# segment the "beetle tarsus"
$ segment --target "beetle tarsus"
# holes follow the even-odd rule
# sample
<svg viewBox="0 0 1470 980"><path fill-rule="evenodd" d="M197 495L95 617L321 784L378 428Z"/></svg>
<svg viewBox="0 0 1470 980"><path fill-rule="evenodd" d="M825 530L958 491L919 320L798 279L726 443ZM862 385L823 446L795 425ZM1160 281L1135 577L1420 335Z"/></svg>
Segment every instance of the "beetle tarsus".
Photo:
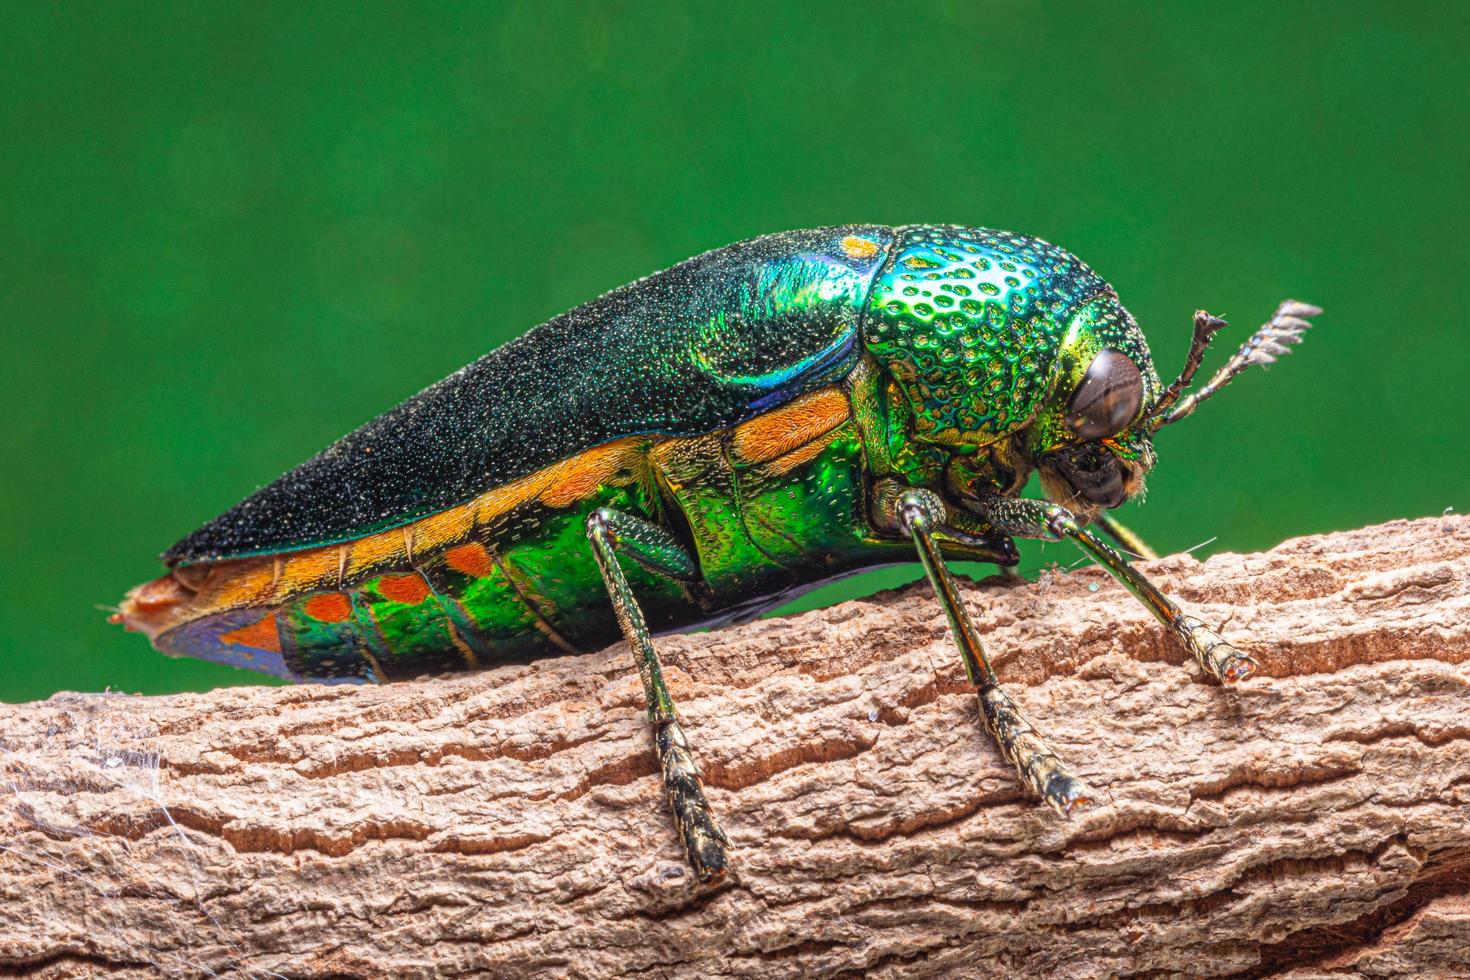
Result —
<svg viewBox="0 0 1470 980"><path fill-rule="evenodd" d="M1212 677L1223 683L1234 683L1247 679L1259 669L1258 661L1229 644L1214 630L1195 617L1187 615L1120 554L1086 527L1066 508L1048 501L991 496L981 502L981 516L1006 533L1024 537L1070 539L1124 585L1181 643L1194 660Z"/></svg>
<svg viewBox="0 0 1470 980"><path fill-rule="evenodd" d="M1259 663L1227 642L1214 630L1195 617L1181 614L1174 622L1172 629L1202 668L1211 676L1223 683L1235 683L1247 679L1259 670Z"/></svg>
<svg viewBox="0 0 1470 980"><path fill-rule="evenodd" d="M1081 780L1074 776L1060 758L1043 740L999 686L990 685L979 688L978 693L983 717L987 728L996 741L1003 756L1012 763L1028 788L1058 814L1065 817L1093 805L1096 796Z"/></svg>
<svg viewBox="0 0 1470 980"><path fill-rule="evenodd" d="M718 882L728 871L728 838L716 822L703 791L701 777L682 729L677 721L669 720L655 726L655 740L667 797L691 865L699 882L707 884Z"/></svg>

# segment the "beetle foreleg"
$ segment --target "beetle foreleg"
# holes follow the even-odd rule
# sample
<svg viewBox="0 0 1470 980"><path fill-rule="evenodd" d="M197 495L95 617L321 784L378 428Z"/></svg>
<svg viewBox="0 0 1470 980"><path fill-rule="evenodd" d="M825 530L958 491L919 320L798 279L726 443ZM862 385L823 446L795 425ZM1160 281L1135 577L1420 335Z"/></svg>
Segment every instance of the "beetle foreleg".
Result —
<svg viewBox="0 0 1470 980"><path fill-rule="evenodd" d="M1010 498L994 495L981 500L981 516L1002 532L1016 536L1039 538L1069 538L1088 553L1146 605L1156 618L1175 635L1205 671L1217 680L1227 683L1244 680L1260 668L1252 657L1233 647L1200 620L1185 613L1103 540L1080 524L1072 513L1050 501Z"/></svg>
<svg viewBox="0 0 1470 980"><path fill-rule="evenodd" d="M895 511L896 523L912 537L924 568L947 616L969 680L975 686L986 727L994 737L1004 757L1013 764L1024 782L1057 812L1067 815L1092 803L1093 794L1050 749L1001 688L959 594L953 578L934 543L931 533L945 518L944 504L930 491L910 489L898 495Z"/></svg>
<svg viewBox="0 0 1470 980"><path fill-rule="evenodd" d="M633 652L645 690L648 715L654 727L654 739L669 804L695 874L703 883L719 880L727 871L729 841L714 819L702 788L700 775L663 678L661 668L646 622L618 561L618 553L624 553L652 571L685 581L697 574L694 562L672 537L656 525L608 508L599 508L587 521L588 537L621 628Z"/></svg>

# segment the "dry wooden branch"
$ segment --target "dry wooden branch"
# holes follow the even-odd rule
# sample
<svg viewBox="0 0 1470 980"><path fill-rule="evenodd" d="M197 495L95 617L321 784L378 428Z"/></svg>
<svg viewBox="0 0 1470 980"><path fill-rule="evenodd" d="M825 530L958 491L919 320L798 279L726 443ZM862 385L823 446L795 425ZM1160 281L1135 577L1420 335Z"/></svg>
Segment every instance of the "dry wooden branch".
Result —
<svg viewBox="0 0 1470 980"><path fill-rule="evenodd" d="M1446 516L1288 542L1266 554L1158 560L1150 572L1236 644L1262 658L1268 675L1229 691L1204 682L1139 606L1097 568L968 590L974 614L1016 700L1109 803L1068 823L1026 800L981 729L938 607L925 586L724 632L661 640L661 649L716 807L738 850L731 880L703 889L687 873L659 791L637 679L625 650L382 688L240 688L162 698L74 695L0 709L5 782L0 782L0 969L57 977L95 972L315 976L494 974L717 976L952 975L1466 976L1470 935L1470 519Z"/></svg>

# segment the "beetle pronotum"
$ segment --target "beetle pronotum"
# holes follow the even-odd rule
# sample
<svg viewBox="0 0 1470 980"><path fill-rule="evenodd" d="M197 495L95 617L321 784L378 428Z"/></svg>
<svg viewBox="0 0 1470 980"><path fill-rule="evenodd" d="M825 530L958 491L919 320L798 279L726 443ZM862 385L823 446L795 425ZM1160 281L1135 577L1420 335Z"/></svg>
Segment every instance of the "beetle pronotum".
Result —
<svg viewBox="0 0 1470 980"><path fill-rule="evenodd" d="M1197 312L1191 349L1178 381L1161 387L1141 331L1109 285L1070 253L1034 238L966 226L849 226L775 234L715 250L616 290L533 329L369 423L178 542L163 556L172 572L131 591L118 618L167 653L202 657L298 679L392 679L602 648L620 628L640 670L669 802L695 873L708 882L726 871L728 843L706 803L697 767L661 675L653 634L746 620L835 575L918 557L945 610L988 729L1029 788L1064 815L1090 802L1090 792L1043 743L999 686L945 563L956 559L1015 564L1015 537L1071 539L1123 582L1216 680L1247 678L1256 663L1176 605L1087 527L1094 522L1136 553L1146 546L1103 513L1137 493L1154 461L1152 433L1189 413L1248 365L1270 360L1300 338L1316 308L1288 300L1204 387L1185 394L1220 319ZM1039 471L1046 501L1019 497L1032 471Z"/></svg>

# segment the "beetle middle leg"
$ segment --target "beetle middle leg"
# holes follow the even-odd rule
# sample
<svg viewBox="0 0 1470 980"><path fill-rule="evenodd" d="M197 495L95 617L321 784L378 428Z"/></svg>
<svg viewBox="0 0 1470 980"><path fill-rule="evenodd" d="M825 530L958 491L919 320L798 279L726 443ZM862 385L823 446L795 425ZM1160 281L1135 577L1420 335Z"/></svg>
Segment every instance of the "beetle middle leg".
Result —
<svg viewBox="0 0 1470 980"><path fill-rule="evenodd" d="M675 711L647 625L617 558L621 552L655 573L681 580L690 580L698 574L694 562L674 538L657 525L609 508L599 508L588 518L587 533L619 623L635 657L644 688L666 795L690 862L699 880L708 883L723 877L727 869L729 840L715 821L703 791L700 774Z"/></svg>
<svg viewBox="0 0 1470 980"><path fill-rule="evenodd" d="M891 508L898 525L912 537L922 563L945 612L971 684L975 687L985 723L1005 758L1013 764L1024 782L1056 811L1066 816L1093 803L1094 793L1076 777L1042 739L1001 688L951 575L932 537L932 531L943 522L946 512L942 501L930 491L909 488L899 493Z"/></svg>
<svg viewBox="0 0 1470 980"><path fill-rule="evenodd" d="M1259 670L1259 664L1250 656L1236 649L1200 620L1185 613L1114 549L1082 525L1069 510L1048 501L997 496L982 498L979 515L1000 532L1020 537L1070 539L1089 554L1124 585L1184 646L1209 675L1226 684L1243 680Z"/></svg>

